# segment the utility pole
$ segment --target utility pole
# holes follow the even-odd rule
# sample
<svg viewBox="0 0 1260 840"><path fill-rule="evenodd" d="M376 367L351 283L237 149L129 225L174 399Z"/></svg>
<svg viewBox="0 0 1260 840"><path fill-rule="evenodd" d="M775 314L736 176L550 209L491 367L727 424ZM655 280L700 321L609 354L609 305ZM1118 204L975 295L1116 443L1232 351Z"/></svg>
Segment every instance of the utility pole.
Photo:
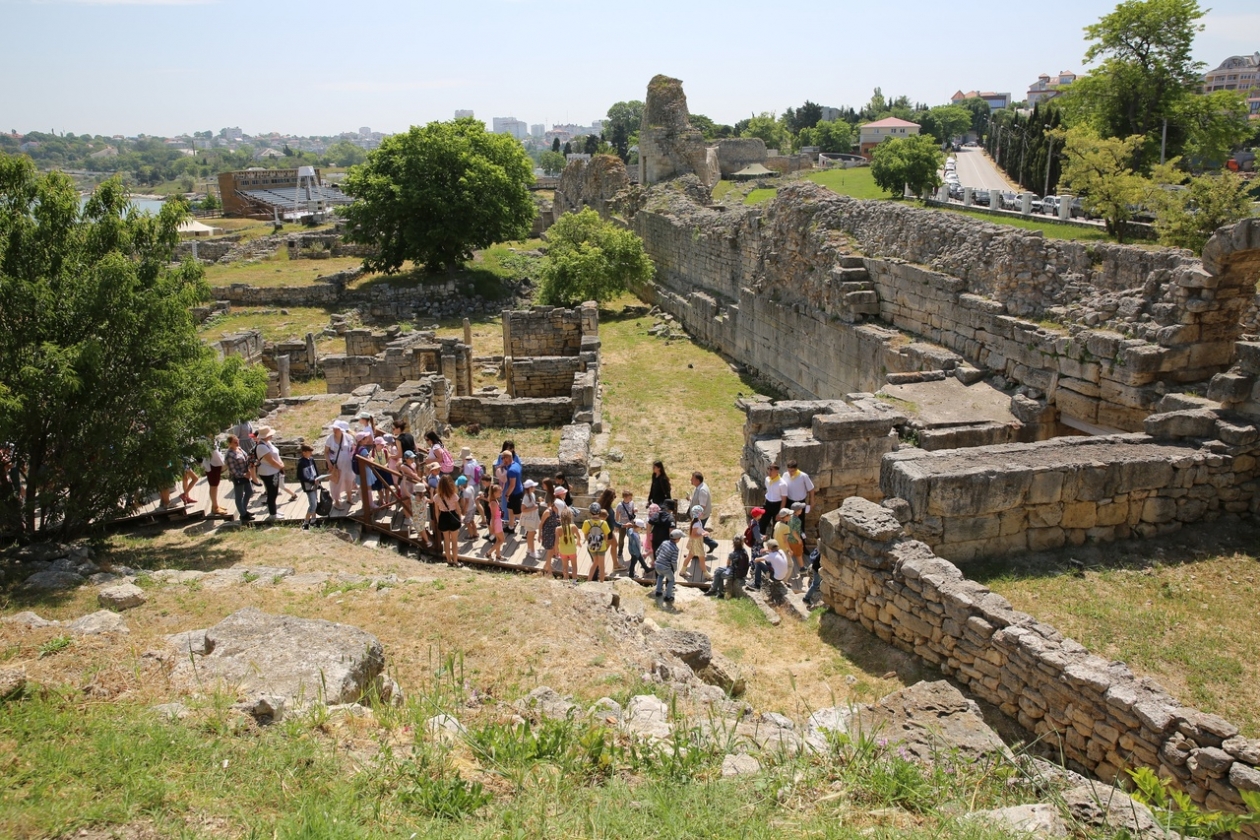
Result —
<svg viewBox="0 0 1260 840"><path fill-rule="evenodd" d="M1168 122L1166 116L1163 121L1161 140L1161 148L1160 163L1161 165L1165 163L1166 142Z"/></svg>
<svg viewBox="0 0 1260 840"><path fill-rule="evenodd" d="M1053 157L1054 135L1047 135L1049 140L1049 147L1047 155L1047 159L1045 179L1045 183L1043 191L1043 197L1048 194L1050 176L1051 164ZM1050 126L1046 124L1045 129L1049 132Z"/></svg>

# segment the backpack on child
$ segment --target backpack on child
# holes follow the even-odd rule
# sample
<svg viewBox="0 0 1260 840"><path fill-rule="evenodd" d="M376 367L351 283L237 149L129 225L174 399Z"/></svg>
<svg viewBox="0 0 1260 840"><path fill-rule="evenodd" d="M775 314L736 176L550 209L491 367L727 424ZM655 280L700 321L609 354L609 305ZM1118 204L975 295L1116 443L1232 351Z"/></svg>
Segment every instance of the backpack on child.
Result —
<svg viewBox="0 0 1260 840"><path fill-rule="evenodd" d="M591 522L591 526L587 536L587 546L589 551L593 554L600 554L604 549L604 529L601 521L597 520Z"/></svg>
<svg viewBox="0 0 1260 840"><path fill-rule="evenodd" d="M454 466L452 457L447 449L443 446L434 446L437 450L437 460L441 473L450 473Z"/></svg>

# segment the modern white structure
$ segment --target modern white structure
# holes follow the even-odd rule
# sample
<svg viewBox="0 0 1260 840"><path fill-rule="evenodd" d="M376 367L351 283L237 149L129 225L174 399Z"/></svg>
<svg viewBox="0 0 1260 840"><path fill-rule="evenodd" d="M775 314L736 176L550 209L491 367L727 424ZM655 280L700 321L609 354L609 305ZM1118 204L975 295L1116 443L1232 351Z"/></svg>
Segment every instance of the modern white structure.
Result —
<svg viewBox="0 0 1260 840"><path fill-rule="evenodd" d="M519 140L524 140L528 135L528 126L525 122L513 117L494 117L492 120L492 130L494 133L509 134Z"/></svg>

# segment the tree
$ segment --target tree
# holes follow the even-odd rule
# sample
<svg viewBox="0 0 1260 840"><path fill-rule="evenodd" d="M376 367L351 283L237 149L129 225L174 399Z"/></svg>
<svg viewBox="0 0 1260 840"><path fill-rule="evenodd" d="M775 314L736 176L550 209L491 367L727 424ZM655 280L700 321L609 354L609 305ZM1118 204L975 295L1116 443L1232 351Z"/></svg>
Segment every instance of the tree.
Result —
<svg viewBox="0 0 1260 840"><path fill-rule="evenodd" d="M777 120L773 112L764 112L750 118L740 132L740 137L756 137L762 139L768 149L787 150L789 143L788 132L783 124Z"/></svg>
<svg viewBox="0 0 1260 840"><path fill-rule="evenodd" d="M920 116L919 121L922 127L922 131L931 135L941 144L947 143L964 134L971 129L973 118L972 112L965 108L954 105L934 107Z"/></svg>
<svg viewBox="0 0 1260 840"><path fill-rule="evenodd" d="M532 163L521 144L510 135L488 133L483 122L468 118L447 122L435 122L389 137L347 176L343 189L357 200L344 209L348 241L373 246L376 252L363 260L367 271L394 273L408 260L423 264L429 272L445 268L452 272L478 248L526 237L537 211L527 188L533 182Z"/></svg>
<svg viewBox="0 0 1260 840"><path fill-rule="evenodd" d="M21 503L0 480L0 503L26 538L66 538L127 509L131 502L172 483L182 471L183 458L198 458L205 439L242 417L256 416L265 396L266 372L233 358L222 362L200 340L189 307L209 297L198 262L171 267L178 225L188 212L183 200L169 200L157 216L130 212L129 198L117 177L103 183L82 207L72 180L58 172L39 176L29 160L0 155L0 440L12 442L28 483Z"/></svg>
<svg viewBox="0 0 1260 840"><path fill-rule="evenodd" d="M1175 105L1173 122L1185 132L1185 142L1180 154L1196 169L1222 167L1232 152L1247 141L1252 132L1246 99L1240 91L1222 90L1201 95L1197 94L1184 97Z"/></svg>
<svg viewBox="0 0 1260 840"><path fill-rule="evenodd" d="M1123 242L1127 223L1131 220L1134 209L1150 193L1151 181L1134 172L1130 165L1144 140L1139 134L1125 138L1101 138L1088 126L1077 126L1057 135L1064 140L1064 160L1061 183L1080 196L1083 208L1089 213L1104 219L1108 232Z"/></svg>
<svg viewBox="0 0 1260 840"><path fill-rule="evenodd" d="M551 150L556 153L560 153L561 149L560 141L558 136L553 138Z"/></svg>
<svg viewBox="0 0 1260 840"><path fill-rule="evenodd" d="M971 116L971 122L970 131L978 135L984 134L992 108L987 101L979 97L972 97L956 103L956 107L960 107L968 111Z"/></svg>
<svg viewBox="0 0 1260 840"><path fill-rule="evenodd" d="M852 125L842 120L818 122L814 127L802 129L798 137L799 146L817 146L821 152L836 153L852 153L854 133Z"/></svg>
<svg viewBox="0 0 1260 840"><path fill-rule="evenodd" d="M566 157L570 154L572 154L572 149L571 142L566 141L563 147L563 153Z"/></svg>
<svg viewBox="0 0 1260 840"><path fill-rule="evenodd" d="M1153 191L1156 214L1155 228L1159 234L1161 244L1191 249L1199 254L1216 229L1248 217L1251 213L1251 205L1246 182L1234 173L1225 172L1214 175L1207 175L1191 178L1187 187L1180 189L1161 189Z"/></svg>
<svg viewBox="0 0 1260 840"><path fill-rule="evenodd" d="M944 156L931 136L913 135L903 138L888 139L874 148L871 165L872 178L877 185L899 198L907 185L916 196L941 184L939 170L944 162Z"/></svg>
<svg viewBox="0 0 1260 840"><path fill-rule="evenodd" d="M367 154L363 148L347 140L339 140L328 147L325 153L326 158L333 165L341 167L348 167L361 164L366 160Z"/></svg>
<svg viewBox="0 0 1260 840"><path fill-rule="evenodd" d="M546 305L571 305L589 300L602 301L608 300L625 291L631 284L645 282L651 279L654 269L651 261L644 251L642 240L634 233L604 220L593 209L587 208L580 212L564 214L547 232L547 256L543 267L539 299Z"/></svg>
<svg viewBox="0 0 1260 840"><path fill-rule="evenodd" d="M584 150L585 154L594 155L599 152L600 144L600 138L594 134L590 134L585 137Z"/></svg>
<svg viewBox="0 0 1260 840"><path fill-rule="evenodd" d="M625 163L629 161L629 147L634 144L642 122L644 103L638 100L616 102L609 108L604 129L609 142Z"/></svg>
<svg viewBox="0 0 1260 840"><path fill-rule="evenodd" d="M799 109L787 108L784 113L784 120L789 131L794 134L798 134L803 129L814 128L822 119L822 106L807 99Z"/></svg>
<svg viewBox="0 0 1260 840"><path fill-rule="evenodd" d="M710 118L702 114L690 114L689 119L692 126L701 131L706 140L717 140L736 136L734 129L728 125L717 124Z"/></svg>
<svg viewBox="0 0 1260 840"><path fill-rule="evenodd" d="M541 154L539 165L548 175L554 175L560 173L566 167L566 159L562 153L555 151L546 151Z"/></svg>

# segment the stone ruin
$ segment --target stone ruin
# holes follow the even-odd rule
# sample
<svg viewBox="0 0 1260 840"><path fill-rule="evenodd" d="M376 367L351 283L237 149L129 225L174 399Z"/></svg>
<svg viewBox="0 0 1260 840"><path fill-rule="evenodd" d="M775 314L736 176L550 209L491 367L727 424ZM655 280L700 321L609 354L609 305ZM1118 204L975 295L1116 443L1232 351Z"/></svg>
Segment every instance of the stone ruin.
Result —
<svg viewBox="0 0 1260 840"><path fill-rule="evenodd" d="M349 393L364 385L373 384L390 391L406 381L419 379L427 374L440 374L451 384L452 396L470 394L472 389L472 347L454 338L437 338L433 330L419 330L404 332L399 325L385 330L351 329L344 333L346 353L325 356L320 362L329 393Z"/></svg>
<svg viewBox="0 0 1260 840"><path fill-rule="evenodd" d="M740 401L747 415L740 494L748 507L760 503L766 464L795 457L816 482L818 503L805 522L822 550L826 604L962 682L1079 766L1111 781L1133 765L1154 767L1207 808L1241 812L1240 790L1260 790L1260 742L1239 738L1237 726L1177 703L1150 678L1137 679L1122 663L1107 663L963 576L968 563L980 558L1120 539L1159 537L1184 526L1260 513L1260 343L1247 340L1259 328L1260 219L1217 230L1199 260L1187 251L1048 240L1041 234L892 202L844 198L810 183L787 183L773 200L754 207L712 206L699 189L713 177L688 122L680 84L657 76L648 89L642 185L613 202L612 213L641 236L658 269L654 280L634 291L678 320L690 334L790 399Z"/></svg>

